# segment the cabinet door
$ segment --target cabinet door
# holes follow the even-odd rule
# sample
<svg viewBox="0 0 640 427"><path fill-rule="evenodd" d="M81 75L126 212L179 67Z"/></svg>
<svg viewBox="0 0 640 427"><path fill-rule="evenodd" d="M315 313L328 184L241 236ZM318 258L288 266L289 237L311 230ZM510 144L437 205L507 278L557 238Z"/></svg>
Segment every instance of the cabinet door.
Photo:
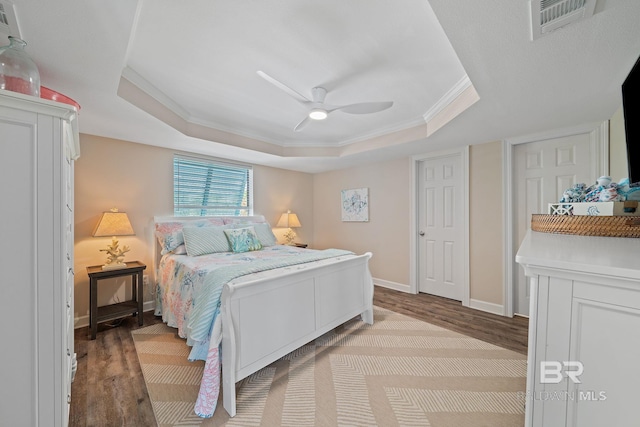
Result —
<svg viewBox="0 0 640 427"><path fill-rule="evenodd" d="M32 404L38 401L38 370L36 364L39 347L35 337L38 326L38 302L40 296L38 286L37 248L35 244L37 237L37 192L39 177L38 173L37 114L0 107L0 183L0 198L3 204L0 231L5 244L0 247L0 268L2 272L0 309L4 320L0 323L0 335L7 346L2 352L2 364L0 370L3 386L0 386L0 413L5 425L37 426L37 413Z"/></svg>
<svg viewBox="0 0 640 427"><path fill-rule="evenodd" d="M575 294L581 296L573 299L570 359L582 363L583 371L579 378L580 383L569 381L567 425L576 426L631 425L637 423L638 387L640 380L640 368L638 364L638 356L640 349L636 335L640 327L640 291L636 289L628 289L585 283L576 283Z"/></svg>

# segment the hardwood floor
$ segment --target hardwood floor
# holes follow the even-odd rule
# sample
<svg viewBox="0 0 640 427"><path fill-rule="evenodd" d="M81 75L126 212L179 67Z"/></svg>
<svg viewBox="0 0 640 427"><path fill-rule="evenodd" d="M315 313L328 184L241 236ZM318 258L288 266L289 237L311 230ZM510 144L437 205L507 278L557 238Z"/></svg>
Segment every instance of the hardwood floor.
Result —
<svg viewBox="0 0 640 427"><path fill-rule="evenodd" d="M465 307L458 301L422 293L416 295L408 294L376 286L374 296L374 304L378 306L422 320L517 352L527 355L528 327L528 319L521 317L509 318Z"/></svg>
<svg viewBox="0 0 640 427"><path fill-rule="evenodd" d="M80 328L75 331L75 348L78 360L78 369L72 388L70 427L156 426L155 420L130 331L138 328L136 317L127 317L115 328L100 323L96 340L89 340L89 327ZM425 294L412 295L379 287L375 287L374 304L381 307L441 326L484 341L525 354L527 350L527 340L528 320L524 318L508 318L463 307L460 302ZM144 314L144 326L160 323L160 319L149 312Z"/></svg>
<svg viewBox="0 0 640 427"><path fill-rule="evenodd" d="M130 331L138 328L137 317L127 317L116 327L109 327L105 324L98 324L98 333L95 340L90 340L90 332L88 327L77 329L74 336L78 363L77 373L72 386L72 399L69 425L78 427L155 426L156 422L146 388ZM160 318L156 318L150 311L144 314L144 327L162 322Z"/></svg>

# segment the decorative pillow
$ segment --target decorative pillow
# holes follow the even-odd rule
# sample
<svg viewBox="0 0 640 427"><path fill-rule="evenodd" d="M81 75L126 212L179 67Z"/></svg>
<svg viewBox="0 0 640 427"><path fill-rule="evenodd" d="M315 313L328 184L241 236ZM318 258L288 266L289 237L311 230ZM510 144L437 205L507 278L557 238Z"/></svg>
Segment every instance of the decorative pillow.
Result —
<svg viewBox="0 0 640 427"><path fill-rule="evenodd" d="M185 255L187 254L186 247L184 244L182 244L172 251L174 255Z"/></svg>
<svg viewBox="0 0 640 427"><path fill-rule="evenodd" d="M228 229L223 230L231 246L232 251L236 253L259 250L263 247L256 234L253 226L249 227Z"/></svg>
<svg viewBox="0 0 640 427"><path fill-rule="evenodd" d="M262 216L257 217L255 216L249 216L245 217L239 216L237 217L224 217L224 224L226 225L233 224L237 225L241 224L248 225L252 225L257 223L261 223L265 222Z"/></svg>
<svg viewBox="0 0 640 427"><path fill-rule="evenodd" d="M180 245L184 243L184 239L182 230L185 225L188 226L202 227L207 226L221 226L225 223L222 218L210 218L198 219L194 218L194 220L178 221L156 223L155 228L155 233L161 248L161 254L163 255L176 249Z"/></svg>
<svg viewBox="0 0 640 427"><path fill-rule="evenodd" d="M213 253L222 252L230 252L231 248L224 232L226 226L207 227L198 227L184 226L183 231L187 255L192 256L196 256Z"/></svg>
<svg viewBox="0 0 640 427"><path fill-rule="evenodd" d="M176 249L179 245L185 243L182 234L182 223L178 222L166 222L164 223L156 223L156 230L155 234L162 249L161 254L163 255Z"/></svg>
<svg viewBox="0 0 640 427"><path fill-rule="evenodd" d="M271 226L267 223L258 223L252 224L257 236L261 243L263 247L272 246L277 245L277 239L272 231Z"/></svg>

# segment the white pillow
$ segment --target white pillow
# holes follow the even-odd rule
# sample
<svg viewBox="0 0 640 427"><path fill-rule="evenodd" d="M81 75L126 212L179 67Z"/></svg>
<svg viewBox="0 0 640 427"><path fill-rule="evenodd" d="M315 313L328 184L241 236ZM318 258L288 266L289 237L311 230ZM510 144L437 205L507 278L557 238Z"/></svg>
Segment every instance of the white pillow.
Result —
<svg viewBox="0 0 640 427"><path fill-rule="evenodd" d="M213 253L224 252L230 252L231 248L224 232L225 226L216 226L212 227L184 227L183 232L187 255L192 256L196 256Z"/></svg>
<svg viewBox="0 0 640 427"><path fill-rule="evenodd" d="M264 247L269 246L273 246L277 244L277 240L269 224L267 223L254 223L252 225L259 240Z"/></svg>

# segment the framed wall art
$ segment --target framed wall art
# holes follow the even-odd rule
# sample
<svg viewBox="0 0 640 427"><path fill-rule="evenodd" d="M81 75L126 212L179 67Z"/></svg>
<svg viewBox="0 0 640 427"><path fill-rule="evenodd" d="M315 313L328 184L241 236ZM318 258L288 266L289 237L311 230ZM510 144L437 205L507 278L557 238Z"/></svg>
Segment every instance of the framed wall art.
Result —
<svg viewBox="0 0 640 427"><path fill-rule="evenodd" d="M357 189L341 190L341 202L342 222L367 222L369 219L368 192L368 188L361 188Z"/></svg>

